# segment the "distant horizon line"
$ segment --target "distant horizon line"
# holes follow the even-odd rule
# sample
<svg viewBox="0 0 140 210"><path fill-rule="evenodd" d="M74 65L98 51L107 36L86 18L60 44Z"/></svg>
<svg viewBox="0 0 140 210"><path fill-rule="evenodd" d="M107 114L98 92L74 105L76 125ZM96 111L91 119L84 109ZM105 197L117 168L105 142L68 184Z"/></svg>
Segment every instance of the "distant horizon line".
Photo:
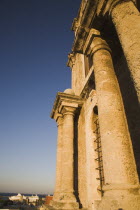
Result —
<svg viewBox="0 0 140 210"><path fill-rule="evenodd" d="M19 194L17 193L24 194L34 194L47 195L51 195L49 194L53 195L53 193L32 193L18 192L0 192L0 194Z"/></svg>

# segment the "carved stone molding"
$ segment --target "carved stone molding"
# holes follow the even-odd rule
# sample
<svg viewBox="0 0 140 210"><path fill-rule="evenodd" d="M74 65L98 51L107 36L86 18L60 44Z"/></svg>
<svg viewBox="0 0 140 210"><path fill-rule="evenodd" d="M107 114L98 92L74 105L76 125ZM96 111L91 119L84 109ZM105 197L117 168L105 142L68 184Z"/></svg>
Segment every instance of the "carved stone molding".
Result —
<svg viewBox="0 0 140 210"><path fill-rule="evenodd" d="M62 111L63 115L73 115L74 116L76 109L76 107L64 106Z"/></svg>
<svg viewBox="0 0 140 210"><path fill-rule="evenodd" d="M70 53L69 55L68 53L68 59L67 66L71 68L72 69L75 64L75 54L74 53Z"/></svg>
<svg viewBox="0 0 140 210"><path fill-rule="evenodd" d="M56 123L57 121L57 126L59 126L63 124L63 118L62 114L58 114L60 115L57 117Z"/></svg>
<svg viewBox="0 0 140 210"><path fill-rule="evenodd" d="M74 31L76 31L79 25L77 18L74 18L71 29Z"/></svg>
<svg viewBox="0 0 140 210"><path fill-rule="evenodd" d="M83 46L85 42L87 36L89 32L89 28L87 27L85 27L81 25L80 24L77 30L77 34L74 41L72 49L73 52L76 52L83 53Z"/></svg>
<svg viewBox="0 0 140 210"><path fill-rule="evenodd" d="M99 36L100 36L100 31L97 30L93 28L91 29L90 30L87 37L86 41L83 48L83 53L87 55L91 54L92 49L91 48L91 44L94 38L94 37Z"/></svg>
<svg viewBox="0 0 140 210"><path fill-rule="evenodd" d="M83 105L84 100L79 96L69 94L60 92L58 92L54 104L51 114L51 118L55 119L56 121L58 117L62 117L63 115L63 113L65 113L63 108L65 107L66 110L66 106L69 111L71 107L72 109L80 107Z"/></svg>

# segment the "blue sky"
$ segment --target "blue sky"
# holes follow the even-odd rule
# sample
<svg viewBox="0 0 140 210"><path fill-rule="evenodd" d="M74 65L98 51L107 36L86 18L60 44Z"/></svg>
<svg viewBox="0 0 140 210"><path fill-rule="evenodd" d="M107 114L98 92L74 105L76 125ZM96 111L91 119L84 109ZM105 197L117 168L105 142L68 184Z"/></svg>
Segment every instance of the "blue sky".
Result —
<svg viewBox="0 0 140 210"><path fill-rule="evenodd" d="M67 58L67 54L70 52L74 36L70 29L73 19L77 15L81 0L1 0L0 3L0 89L0 192L40 193L53 193L54 189L55 177L56 148L57 138L57 129L55 121L50 118L50 114L54 101L57 92L71 87L71 70L66 66Z"/></svg>

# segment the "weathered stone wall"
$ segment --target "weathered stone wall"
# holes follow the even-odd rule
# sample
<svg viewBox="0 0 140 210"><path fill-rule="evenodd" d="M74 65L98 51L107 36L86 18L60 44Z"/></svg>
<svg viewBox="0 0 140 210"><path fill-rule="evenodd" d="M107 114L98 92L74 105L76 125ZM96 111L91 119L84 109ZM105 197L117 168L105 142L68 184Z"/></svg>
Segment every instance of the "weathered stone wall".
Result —
<svg viewBox="0 0 140 210"><path fill-rule="evenodd" d="M90 94L84 105L85 107L85 121L86 127L85 125L86 133L86 153L87 163L86 167L87 181L87 192L88 208L94 208L96 205L96 200L100 200L101 196L99 191L97 189L100 185L100 181L96 179L99 178L99 171L95 169L98 168L98 163L95 159L97 158L97 153L95 150L97 147L96 143L93 141L95 141L97 136L96 135L95 133L96 127L95 123L96 117L93 111L93 109L96 104L96 97L94 89Z"/></svg>
<svg viewBox="0 0 140 210"><path fill-rule="evenodd" d="M84 55L82 54L76 53L75 58L75 65L73 66L72 73L72 88L74 91L76 95L80 95L81 91L82 90L85 78L84 65Z"/></svg>
<svg viewBox="0 0 140 210"><path fill-rule="evenodd" d="M96 143L94 142L97 136L96 135L94 131L96 130L95 119L96 121L97 116L94 114L93 109L97 103L95 91L93 90L90 94L90 96L86 99L80 112L80 114L78 120L78 173L79 175L78 180L78 184L79 198L80 202L84 208L92 208L94 209L96 205L96 202L101 199L101 195L99 191L97 189L100 185L100 181L96 179L99 178L99 171L95 169L98 167L98 163L95 159L97 158L97 152L94 151L97 147Z"/></svg>

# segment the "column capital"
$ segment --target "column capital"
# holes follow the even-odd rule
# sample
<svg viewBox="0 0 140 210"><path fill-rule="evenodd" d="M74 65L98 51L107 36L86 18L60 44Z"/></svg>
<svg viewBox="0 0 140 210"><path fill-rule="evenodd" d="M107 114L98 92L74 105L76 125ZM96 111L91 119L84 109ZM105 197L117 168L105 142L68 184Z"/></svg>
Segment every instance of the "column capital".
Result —
<svg viewBox="0 0 140 210"><path fill-rule="evenodd" d="M103 49L109 51L111 54L111 50L106 41L104 40L100 37L95 37L92 42L91 47L91 51L93 54L97 52L98 50L102 50Z"/></svg>
<svg viewBox="0 0 140 210"><path fill-rule="evenodd" d="M63 115L73 115L73 117L77 108L76 107L64 106L62 110Z"/></svg>
<svg viewBox="0 0 140 210"><path fill-rule="evenodd" d="M108 45L106 41L101 38L101 36L100 31L97 30L93 28L89 31L89 33L85 43L83 50L84 54L88 55L93 54L97 51L102 49L106 49L107 50L111 53L111 50Z"/></svg>
<svg viewBox="0 0 140 210"><path fill-rule="evenodd" d="M130 1L134 3L136 6L136 0L110 0L104 1L106 0L100 0L97 7L97 16L103 15L101 16L103 16L107 14L111 15L111 13L114 7L115 7L119 4L121 4L125 2L130 2Z"/></svg>

